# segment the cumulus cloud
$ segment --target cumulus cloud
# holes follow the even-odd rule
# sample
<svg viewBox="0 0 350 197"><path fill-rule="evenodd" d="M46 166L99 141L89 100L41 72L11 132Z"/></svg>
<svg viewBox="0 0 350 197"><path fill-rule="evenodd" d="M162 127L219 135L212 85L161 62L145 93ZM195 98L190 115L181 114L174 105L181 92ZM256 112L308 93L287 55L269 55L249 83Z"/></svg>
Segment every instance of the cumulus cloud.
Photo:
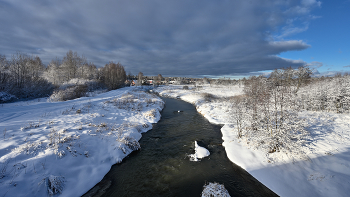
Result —
<svg viewBox="0 0 350 197"><path fill-rule="evenodd" d="M278 57L279 53L295 50L303 50L310 46L304 42L299 40L285 40L288 34L301 32L306 30L304 26L299 27L294 24L295 17L304 18L305 22L310 18L310 11L316 6L320 6L319 1L311 0L292 0L286 1L264 0L253 0L247 1L235 0L227 1L195 0L191 1L183 0L170 1L152 0L135 0L131 1L121 0L114 1L72 0L57 1L35 0L3 0L0 4L0 53L7 55L13 54L17 51L38 55L47 63L56 57L63 57L68 50L72 50L82 54L97 65L102 66L110 61L120 62L125 66L126 70L136 74L140 71L146 74L183 75L216 75L253 72L291 66L296 67L304 64L304 61L292 61ZM283 32L278 36L284 35L277 41L273 39L276 32Z"/></svg>

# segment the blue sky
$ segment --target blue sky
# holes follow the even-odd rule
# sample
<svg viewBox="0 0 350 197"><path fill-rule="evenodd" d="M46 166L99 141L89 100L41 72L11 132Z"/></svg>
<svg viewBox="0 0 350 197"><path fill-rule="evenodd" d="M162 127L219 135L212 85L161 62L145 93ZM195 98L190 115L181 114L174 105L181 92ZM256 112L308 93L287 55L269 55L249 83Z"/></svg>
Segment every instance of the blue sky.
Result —
<svg viewBox="0 0 350 197"><path fill-rule="evenodd" d="M0 0L0 53L10 59L12 54L18 52L39 56L46 65L57 57L62 59L69 50L76 51L98 66L103 66L110 61L119 62L125 67L126 71L135 74L141 71L146 75L203 76L244 76L283 67L297 67L307 64L316 67L320 72L335 71L350 71L350 67L343 67L350 65L349 54L349 29L346 25L349 20L350 0L344 0L190 0L114 0L66 0L58 1L36 0Z"/></svg>
<svg viewBox="0 0 350 197"><path fill-rule="evenodd" d="M329 0L327 1L322 1L321 7L314 9L311 14L318 16L308 24L304 31L290 36L288 39L303 40L312 47L301 51L285 52L279 56L290 59L300 59L310 64L319 65L323 65L318 68L319 72L337 71L342 72L340 71L350 72L350 27L349 23L350 19L350 0ZM343 67L348 65L349 67Z"/></svg>

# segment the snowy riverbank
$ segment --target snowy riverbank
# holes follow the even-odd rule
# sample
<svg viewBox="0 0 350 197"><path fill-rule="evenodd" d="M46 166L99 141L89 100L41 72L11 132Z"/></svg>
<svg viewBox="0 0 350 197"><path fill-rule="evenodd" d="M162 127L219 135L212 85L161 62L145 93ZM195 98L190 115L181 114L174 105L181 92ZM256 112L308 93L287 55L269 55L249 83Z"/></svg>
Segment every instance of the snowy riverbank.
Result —
<svg viewBox="0 0 350 197"><path fill-rule="evenodd" d="M230 97L242 94L242 88L235 86L211 86L207 85L199 88L189 87L190 90L183 89L183 86L163 86L154 90L162 96L167 96L180 99L194 104L199 112L211 122L217 124L225 124L221 130L223 135L223 143L229 159L246 170L261 182L280 196L345 196L350 192L349 186L350 182L350 119L350 114L338 114L331 112L316 112L304 111L300 115L308 121L309 125L308 129L310 133L309 141L303 149L307 156L303 158L290 157L286 154L281 152L277 152L269 154L253 148L248 145L246 141L238 139L232 123L232 117Z"/></svg>
<svg viewBox="0 0 350 197"><path fill-rule="evenodd" d="M80 196L86 192L102 179L105 174L109 171L112 165L119 162L134 150L139 148L138 141L141 137L141 133L152 129L152 124L160 120L160 112L164 105L163 101L153 95L140 91L136 88L131 87L116 90L90 97L81 98L64 102L48 102L44 99L4 104L0 106L0 129L1 133L0 144L0 196L48 196L48 193L61 193L61 196Z"/></svg>

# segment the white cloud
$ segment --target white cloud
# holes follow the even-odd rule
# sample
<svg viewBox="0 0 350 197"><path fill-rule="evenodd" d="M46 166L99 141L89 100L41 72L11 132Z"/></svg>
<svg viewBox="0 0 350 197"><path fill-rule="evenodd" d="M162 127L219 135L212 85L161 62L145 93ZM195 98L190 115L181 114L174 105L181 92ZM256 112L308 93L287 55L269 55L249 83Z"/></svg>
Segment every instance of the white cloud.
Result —
<svg viewBox="0 0 350 197"><path fill-rule="evenodd" d="M323 63L322 62L314 61L307 64L307 65L312 68L316 69L322 67L323 65Z"/></svg>
<svg viewBox="0 0 350 197"><path fill-rule="evenodd" d="M280 57L278 57L288 62L294 63L295 64L306 65L307 63L305 61L301 60L294 60Z"/></svg>
<svg viewBox="0 0 350 197"><path fill-rule="evenodd" d="M321 2L320 1L312 0L303 0L301 1L304 6L312 6L316 5L317 6L321 6Z"/></svg>
<svg viewBox="0 0 350 197"><path fill-rule="evenodd" d="M282 30L283 30L281 35L277 37L280 39L286 38L286 37L300 33L308 30L309 26L309 23L304 23L303 26L294 26L293 24L283 27Z"/></svg>

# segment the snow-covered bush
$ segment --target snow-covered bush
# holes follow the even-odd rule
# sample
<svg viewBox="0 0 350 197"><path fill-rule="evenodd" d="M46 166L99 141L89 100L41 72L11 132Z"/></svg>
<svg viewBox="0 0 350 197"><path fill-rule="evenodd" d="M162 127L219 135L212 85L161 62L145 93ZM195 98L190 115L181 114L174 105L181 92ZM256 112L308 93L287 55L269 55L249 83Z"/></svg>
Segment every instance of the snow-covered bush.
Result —
<svg viewBox="0 0 350 197"><path fill-rule="evenodd" d="M330 111L340 113L350 113L350 76L345 76L341 77L325 78L318 79L314 79L314 81L307 86L303 87L298 91L297 102L302 110L303 109L313 111Z"/></svg>
<svg viewBox="0 0 350 197"><path fill-rule="evenodd" d="M151 110L146 112L143 114L147 117L153 118L156 117L157 111L158 110L153 109Z"/></svg>
<svg viewBox="0 0 350 197"><path fill-rule="evenodd" d="M142 111L144 106L143 104L146 103L146 108L147 106L155 104L156 101L153 99L148 98L148 97L150 94L143 92L131 92L133 93L128 93L121 96L112 100L106 101L105 104L111 104L120 109L136 111Z"/></svg>
<svg viewBox="0 0 350 197"><path fill-rule="evenodd" d="M9 162L10 161L5 161L7 162L2 163L0 167L0 179L4 178L6 175L7 169Z"/></svg>
<svg viewBox="0 0 350 197"><path fill-rule="evenodd" d="M34 142L32 143L28 142L26 143L21 145L13 149L12 148L12 152L17 153L24 153L28 155L37 155L39 150L41 150L45 148L42 146L42 142Z"/></svg>
<svg viewBox="0 0 350 197"><path fill-rule="evenodd" d="M78 78L76 78L69 80L69 81L62 84L62 85L58 88L62 90L79 85L86 85L88 88L87 92L88 91L90 92L98 89L102 89L105 88L101 83L95 80L82 79Z"/></svg>
<svg viewBox="0 0 350 197"><path fill-rule="evenodd" d="M74 85L76 86L71 86L66 89L61 89L53 91L55 92L50 96L50 100L53 101L64 101L82 97L86 96L86 95L88 88L86 85Z"/></svg>
<svg viewBox="0 0 350 197"><path fill-rule="evenodd" d="M52 101L64 101L82 97L87 96L88 96L87 92L91 92L100 89L100 90L104 89L104 86L100 83L95 80L91 80L74 78L69 81L64 83L56 90L54 92L50 97L51 102Z"/></svg>
<svg viewBox="0 0 350 197"><path fill-rule="evenodd" d="M62 193L64 186L65 182L65 178L61 176L56 176L50 175L50 176L46 178L46 181L48 192L50 196L54 195L58 193Z"/></svg>
<svg viewBox="0 0 350 197"><path fill-rule="evenodd" d="M12 100L16 99L16 96L13 95L6 92L0 92L0 103L7 102L11 101Z"/></svg>
<svg viewBox="0 0 350 197"><path fill-rule="evenodd" d="M322 111L331 111L339 113L349 112L350 108L350 77L348 76L319 79L311 79L304 75L305 73L303 69L296 71L289 69L281 69L273 72L269 78L261 77L251 77L245 81L244 88L244 95L231 98L232 104L232 117L233 129L237 134L237 138L243 138L249 146L263 150L269 153L278 152L283 152L287 153L293 157L304 157L303 146L309 136L307 129L308 125L304 119L299 116L299 112L303 110Z"/></svg>
<svg viewBox="0 0 350 197"><path fill-rule="evenodd" d="M207 93L203 93L201 94L202 96L205 100L206 101L211 101L215 99L216 98L213 94Z"/></svg>
<svg viewBox="0 0 350 197"><path fill-rule="evenodd" d="M139 150L141 147L139 143L136 139L133 138L128 136L129 137L123 137L120 141L123 143L129 148L133 151L135 150Z"/></svg>
<svg viewBox="0 0 350 197"><path fill-rule="evenodd" d="M204 185L204 188L201 195L203 197L230 197L229 193L228 192L225 188L224 185L222 185L218 183L211 183Z"/></svg>
<svg viewBox="0 0 350 197"><path fill-rule="evenodd" d="M135 110L139 111L142 110L142 106L138 101L138 97L134 94L129 93L127 94L121 96L121 97L113 99L114 100L106 101L106 103L110 103L114 105L115 106L120 109L131 110Z"/></svg>
<svg viewBox="0 0 350 197"><path fill-rule="evenodd" d="M305 142L308 135L306 122L298 116L299 108L295 101L296 99L295 91L297 87L290 84L280 76L276 76L268 79L263 77L252 77L246 81L244 89L245 94L241 96L232 97L232 115L234 130L237 134L237 138L243 138L249 146L266 151L267 153L280 152L290 153L294 157L300 157L303 153L301 148Z"/></svg>
<svg viewBox="0 0 350 197"><path fill-rule="evenodd" d="M21 99L45 97L51 94L53 90L54 86L52 84L42 77L42 73L45 69L45 67L42 63L40 57L29 56L22 53L18 53L12 56L11 61L6 59L6 57L0 55L0 91L5 92L10 95L13 95L18 98ZM0 97L0 102L7 102L12 99L1 99Z"/></svg>
<svg viewBox="0 0 350 197"><path fill-rule="evenodd" d="M124 137L120 139L119 137L117 140L117 141L121 142L120 146L119 147L120 151L121 149L124 154L126 154L128 152L137 150L141 149L141 147L138 141L132 137L130 136L126 136L128 137Z"/></svg>

